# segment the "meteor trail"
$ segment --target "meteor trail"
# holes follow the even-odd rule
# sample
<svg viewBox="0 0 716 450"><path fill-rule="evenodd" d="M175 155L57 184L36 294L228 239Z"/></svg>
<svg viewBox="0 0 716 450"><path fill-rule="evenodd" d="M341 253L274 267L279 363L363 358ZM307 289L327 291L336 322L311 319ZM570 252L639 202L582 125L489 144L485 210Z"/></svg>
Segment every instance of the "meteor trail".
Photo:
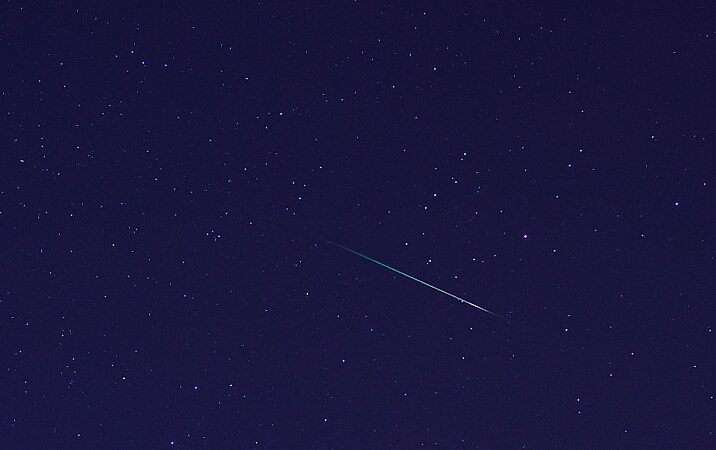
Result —
<svg viewBox="0 0 716 450"><path fill-rule="evenodd" d="M502 316L464 299L439 288L419 279L372 258L343 245L316 235L327 242L379 265L397 273L431 288L439 292L449 296L461 302L469 305L480 310L507 321L507 319Z"/></svg>

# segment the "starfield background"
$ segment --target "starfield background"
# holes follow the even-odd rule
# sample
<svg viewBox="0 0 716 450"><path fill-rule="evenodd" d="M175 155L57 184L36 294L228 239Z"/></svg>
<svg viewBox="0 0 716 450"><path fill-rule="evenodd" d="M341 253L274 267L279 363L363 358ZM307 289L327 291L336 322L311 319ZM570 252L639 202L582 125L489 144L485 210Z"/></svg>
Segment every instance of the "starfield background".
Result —
<svg viewBox="0 0 716 450"><path fill-rule="evenodd" d="M711 2L336 2L162 2L4 1L0 14L0 147L0 447L4 449L456 448L716 448L715 266L715 126L716 10ZM509 319L501 320L327 242L332 240Z"/></svg>

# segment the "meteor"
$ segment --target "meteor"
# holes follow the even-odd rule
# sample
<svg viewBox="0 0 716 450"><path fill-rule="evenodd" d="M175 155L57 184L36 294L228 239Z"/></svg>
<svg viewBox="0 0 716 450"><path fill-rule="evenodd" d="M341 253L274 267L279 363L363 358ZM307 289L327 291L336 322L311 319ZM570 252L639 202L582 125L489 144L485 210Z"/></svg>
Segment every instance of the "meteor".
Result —
<svg viewBox="0 0 716 450"><path fill-rule="evenodd" d="M462 303L466 304L499 318L507 321L508 319L500 315L478 305L446 291L410 275L388 265L352 249L336 242L324 238L316 235L327 242L374 263L386 268L412 280L418 282L439 292L455 299Z"/></svg>

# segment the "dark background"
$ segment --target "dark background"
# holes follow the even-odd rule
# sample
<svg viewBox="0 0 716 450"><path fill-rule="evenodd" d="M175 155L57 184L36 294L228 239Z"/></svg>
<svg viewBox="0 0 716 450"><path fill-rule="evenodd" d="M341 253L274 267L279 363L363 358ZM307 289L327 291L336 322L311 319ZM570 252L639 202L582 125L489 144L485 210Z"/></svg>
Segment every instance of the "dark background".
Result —
<svg viewBox="0 0 716 450"><path fill-rule="evenodd" d="M0 252L2 267L0 301L0 445L3 449L296 448L715 448L716 417L714 179L716 14L711 2L372 2L339 0L322 2L3 2L0 25ZM317 233L502 315L505 322L323 241Z"/></svg>

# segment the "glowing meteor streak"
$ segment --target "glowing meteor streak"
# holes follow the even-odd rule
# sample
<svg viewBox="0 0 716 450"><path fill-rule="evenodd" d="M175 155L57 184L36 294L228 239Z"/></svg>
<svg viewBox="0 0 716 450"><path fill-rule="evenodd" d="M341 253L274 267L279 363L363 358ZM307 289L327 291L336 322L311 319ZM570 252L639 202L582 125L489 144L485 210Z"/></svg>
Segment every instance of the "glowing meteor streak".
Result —
<svg viewBox="0 0 716 450"><path fill-rule="evenodd" d="M502 316L464 299L439 288L419 279L372 258L358 252L350 248L338 243L321 237L324 240L345 250L397 273L422 284L435 290L451 297L461 302L469 305L480 310L507 321L507 319Z"/></svg>

